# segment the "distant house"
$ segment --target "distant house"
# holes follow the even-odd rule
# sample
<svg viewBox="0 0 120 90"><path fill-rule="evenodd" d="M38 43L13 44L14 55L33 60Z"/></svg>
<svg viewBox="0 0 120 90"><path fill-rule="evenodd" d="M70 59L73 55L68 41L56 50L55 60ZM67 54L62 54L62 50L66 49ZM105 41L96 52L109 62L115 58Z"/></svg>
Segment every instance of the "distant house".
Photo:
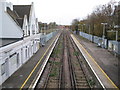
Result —
<svg viewBox="0 0 120 90"><path fill-rule="evenodd" d="M31 56L32 56L38 51L39 47L39 40L41 35L39 32L38 21L35 15L34 4L33 2L31 5L12 5L12 3L4 2L0 2L0 68L0 85L9 77L17 70L23 65L21 64L23 64L28 61Z"/></svg>

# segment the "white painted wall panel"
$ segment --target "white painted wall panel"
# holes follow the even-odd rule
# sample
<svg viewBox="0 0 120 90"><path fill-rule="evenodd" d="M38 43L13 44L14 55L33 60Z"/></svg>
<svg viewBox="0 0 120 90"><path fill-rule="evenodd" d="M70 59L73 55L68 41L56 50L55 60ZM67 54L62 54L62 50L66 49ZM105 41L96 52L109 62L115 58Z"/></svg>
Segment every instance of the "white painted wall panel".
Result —
<svg viewBox="0 0 120 90"><path fill-rule="evenodd" d="M2 3L0 3L0 37L2 34ZM1 43L1 42L0 41L0 43Z"/></svg>
<svg viewBox="0 0 120 90"><path fill-rule="evenodd" d="M2 59L0 59L0 86L2 84L2 80L1 73L1 63Z"/></svg>
<svg viewBox="0 0 120 90"><path fill-rule="evenodd" d="M10 59L9 57L9 63L10 61L9 65L10 65L9 69L10 71L10 75L14 73L16 71L17 67L17 54L13 55Z"/></svg>
<svg viewBox="0 0 120 90"><path fill-rule="evenodd" d="M0 36L0 38L22 38L23 34L21 29L19 29L21 28L17 26L17 25L13 20L7 13L3 13L3 17L4 15L2 22L2 27L3 25L2 32L2 36Z"/></svg>
<svg viewBox="0 0 120 90"><path fill-rule="evenodd" d="M1 59L0 61L0 65L5 62L6 58L8 58L8 64L6 68L7 68L8 72L8 76L6 75L0 76L0 80L1 80L0 84L2 83L10 76L23 64L29 60L29 59L33 54L33 52L36 52L38 50L39 46L38 47L39 43L40 42L38 42L34 39L40 39L38 38L42 35L40 34L32 36L25 38L24 39L24 40L19 41L15 43L8 45L4 47L0 48L0 56L1 57L1 54L3 57L2 53L5 55L3 56L5 57L1 58L0 59ZM19 53L19 61L20 63L18 67L16 60L17 60L17 54L17 53ZM28 56L30 57L27 57L26 59L26 48L28 51L28 47L29 47L29 56L28 54L28 52L27 52L27 56ZM14 53L16 53L16 55L13 57L10 58L8 57ZM34 48L34 49L32 48L33 46ZM34 40L34 45L33 43ZM1 74L1 70L0 72ZM27 48L26 47L27 45ZM6 52L8 53L5 53Z"/></svg>
<svg viewBox="0 0 120 90"><path fill-rule="evenodd" d="M12 8L12 5L9 3L4 2L0 2L0 38L21 38L23 36L21 28L19 27L11 17L12 16L8 16L10 15L5 11L6 9L7 3L9 7L11 5Z"/></svg>

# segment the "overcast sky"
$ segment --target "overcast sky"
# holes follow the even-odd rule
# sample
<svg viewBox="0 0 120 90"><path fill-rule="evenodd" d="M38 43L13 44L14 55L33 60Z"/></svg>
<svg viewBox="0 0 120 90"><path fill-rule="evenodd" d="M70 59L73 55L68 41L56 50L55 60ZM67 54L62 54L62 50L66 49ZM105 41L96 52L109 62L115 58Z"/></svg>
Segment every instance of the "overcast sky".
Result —
<svg viewBox="0 0 120 90"><path fill-rule="evenodd" d="M85 18L85 17L93 11L96 6L106 4L111 1L109 0L6 0L12 2L14 4L31 4L29 3L34 2L35 6L35 12L36 16L39 20L39 21L47 23L55 21L58 24L67 25L71 24L72 20L76 18L79 19ZM115 0L116 2L120 1L120 0Z"/></svg>

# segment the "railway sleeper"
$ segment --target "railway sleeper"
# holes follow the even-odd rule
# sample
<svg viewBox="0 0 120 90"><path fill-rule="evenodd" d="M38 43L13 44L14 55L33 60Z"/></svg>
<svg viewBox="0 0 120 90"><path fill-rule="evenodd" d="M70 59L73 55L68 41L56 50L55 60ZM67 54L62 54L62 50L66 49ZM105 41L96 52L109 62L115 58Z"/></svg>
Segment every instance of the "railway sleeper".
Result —
<svg viewBox="0 0 120 90"><path fill-rule="evenodd" d="M77 81L77 83L87 83L87 81L85 80L83 81Z"/></svg>
<svg viewBox="0 0 120 90"><path fill-rule="evenodd" d="M75 74L78 75L84 75L82 71L75 71Z"/></svg>
<svg viewBox="0 0 120 90"><path fill-rule="evenodd" d="M78 81L83 80L81 81L85 81L87 79L84 77L78 77L80 78L76 77L77 82Z"/></svg>
<svg viewBox="0 0 120 90"><path fill-rule="evenodd" d="M77 79L81 78L85 78L84 74L75 74Z"/></svg>
<svg viewBox="0 0 120 90"><path fill-rule="evenodd" d="M78 67L73 67L76 69L76 73L77 71L82 72L82 71L83 70Z"/></svg>
<svg viewBox="0 0 120 90"><path fill-rule="evenodd" d="M56 84L52 85L54 84L50 84L46 87L49 88L58 88L58 85Z"/></svg>
<svg viewBox="0 0 120 90"><path fill-rule="evenodd" d="M77 86L82 87L89 87L88 84L89 83L77 83Z"/></svg>
<svg viewBox="0 0 120 90"><path fill-rule="evenodd" d="M81 86L79 87L78 85L78 88L84 88L85 89L90 87L88 86Z"/></svg>

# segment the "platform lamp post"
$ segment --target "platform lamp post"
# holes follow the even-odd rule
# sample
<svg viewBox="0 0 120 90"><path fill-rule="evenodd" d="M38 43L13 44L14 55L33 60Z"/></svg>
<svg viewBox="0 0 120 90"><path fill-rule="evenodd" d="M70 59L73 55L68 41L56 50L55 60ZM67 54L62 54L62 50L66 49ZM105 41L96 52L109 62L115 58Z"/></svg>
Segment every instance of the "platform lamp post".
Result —
<svg viewBox="0 0 120 90"><path fill-rule="evenodd" d="M103 45L105 44L104 39L105 41L105 26L108 24L106 23L101 23L103 26L103 36L102 34ZM105 46L103 46L103 47L104 47Z"/></svg>
<svg viewBox="0 0 120 90"><path fill-rule="evenodd" d="M103 33L102 38L105 39L105 25L106 27L107 23L101 23L103 26Z"/></svg>
<svg viewBox="0 0 120 90"><path fill-rule="evenodd" d="M118 30L114 31L116 32L116 41L118 41ZM119 29L120 27L120 26L116 25L114 27L115 29Z"/></svg>

